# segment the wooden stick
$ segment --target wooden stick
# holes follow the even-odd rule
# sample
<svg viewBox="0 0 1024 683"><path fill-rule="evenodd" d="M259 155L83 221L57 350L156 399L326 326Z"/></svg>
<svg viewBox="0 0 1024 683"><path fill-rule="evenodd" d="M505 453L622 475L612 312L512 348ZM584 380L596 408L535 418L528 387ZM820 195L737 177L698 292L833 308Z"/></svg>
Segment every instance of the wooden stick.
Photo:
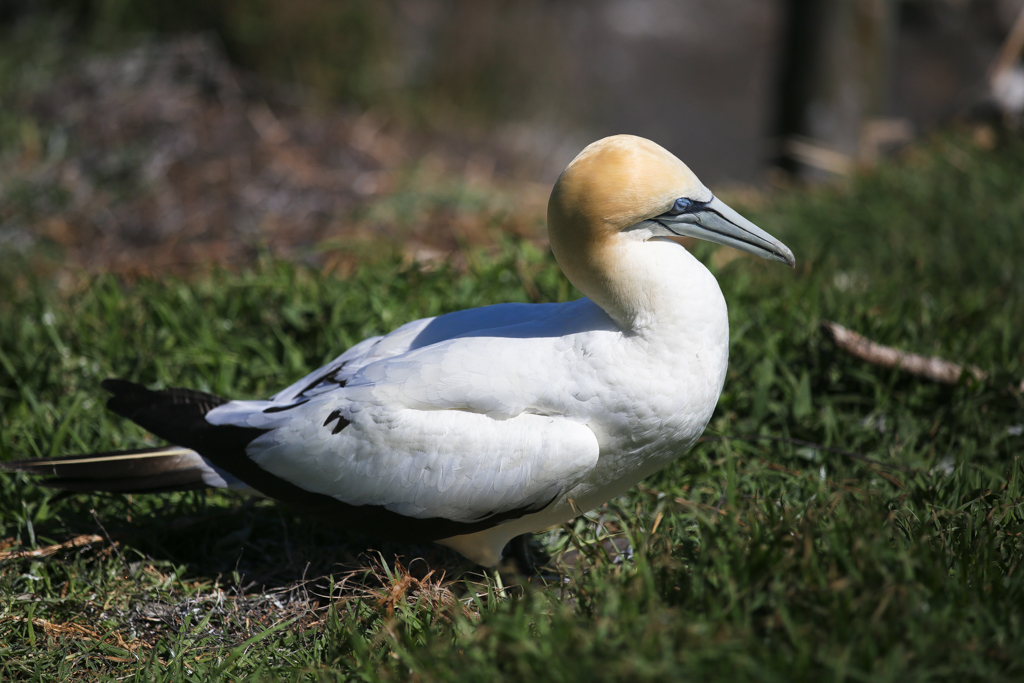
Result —
<svg viewBox="0 0 1024 683"><path fill-rule="evenodd" d="M33 550L23 550L11 549L0 552L0 560L27 558L42 558L54 555L61 551L73 549L97 543L101 543L105 540L101 536L93 534L91 535L81 535L62 543Z"/></svg>
<svg viewBox="0 0 1024 683"><path fill-rule="evenodd" d="M987 374L975 365L963 366L936 356L926 357L879 344L832 321L824 320L821 325L824 332L833 340L836 345L856 357L875 365L890 368L897 367L903 371L945 384L957 384L964 370L968 371L977 381L986 380Z"/></svg>

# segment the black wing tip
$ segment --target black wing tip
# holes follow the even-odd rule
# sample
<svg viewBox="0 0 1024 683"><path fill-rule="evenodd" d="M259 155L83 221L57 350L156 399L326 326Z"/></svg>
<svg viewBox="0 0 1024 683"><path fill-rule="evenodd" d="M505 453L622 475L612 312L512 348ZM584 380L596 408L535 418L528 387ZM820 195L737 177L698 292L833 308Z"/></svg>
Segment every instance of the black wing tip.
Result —
<svg viewBox="0 0 1024 683"><path fill-rule="evenodd" d="M117 378L107 378L101 383L101 387L112 395L105 403L108 409L125 417L132 418L133 412L143 405L150 403L153 392L140 384Z"/></svg>
<svg viewBox="0 0 1024 683"><path fill-rule="evenodd" d="M170 410L174 411L185 410L178 415L193 413L201 417L214 408L228 402L228 400L214 394L186 388L174 387L158 390L150 390L141 384L118 378L109 378L100 383L102 387L113 395L106 401L107 408L120 415L137 422L142 426L153 431L149 425L139 421L146 414L153 415L153 411ZM166 437L170 442L176 440Z"/></svg>
<svg viewBox="0 0 1024 683"><path fill-rule="evenodd" d="M112 394L114 398L128 394L148 394L155 393L145 387L144 385L119 378L106 378L101 383L101 387L108 392Z"/></svg>

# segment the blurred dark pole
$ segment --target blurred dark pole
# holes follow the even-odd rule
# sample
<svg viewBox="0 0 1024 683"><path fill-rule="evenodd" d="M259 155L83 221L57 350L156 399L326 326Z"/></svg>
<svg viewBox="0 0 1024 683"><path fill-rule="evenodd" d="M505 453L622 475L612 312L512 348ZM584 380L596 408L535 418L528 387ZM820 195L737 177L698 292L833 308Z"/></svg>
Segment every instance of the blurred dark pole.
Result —
<svg viewBox="0 0 1024 683"><path fill-rule="evenodd" d="M826 171L836 172L863 155L862 142L865 126L873 119L885 113L896 26L896 0L784 0L784 28L774 132L778 143L775 164L795 175L814 176Z"/></svg>

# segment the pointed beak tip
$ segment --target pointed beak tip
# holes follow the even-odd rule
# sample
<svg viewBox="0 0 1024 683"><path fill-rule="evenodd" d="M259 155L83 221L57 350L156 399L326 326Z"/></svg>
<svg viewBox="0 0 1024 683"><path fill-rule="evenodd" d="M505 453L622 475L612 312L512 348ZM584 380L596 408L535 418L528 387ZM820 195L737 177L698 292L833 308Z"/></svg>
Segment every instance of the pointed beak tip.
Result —
<svg viewBox="0 0 1024 683"><path fill-rule="evenodd" d="M779 261L785 263L795 270L796 264L795 257L790 249L780 243L779 245L781 248L776 256Z"/></svg>

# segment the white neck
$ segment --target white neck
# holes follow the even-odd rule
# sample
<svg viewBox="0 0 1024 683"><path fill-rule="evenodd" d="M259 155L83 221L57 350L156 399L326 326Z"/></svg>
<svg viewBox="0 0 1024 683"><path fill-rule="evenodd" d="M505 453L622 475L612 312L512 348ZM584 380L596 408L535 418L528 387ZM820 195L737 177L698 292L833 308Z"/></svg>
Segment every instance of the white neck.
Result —
<svg viewBox="0 0 1024 683"><path fill-rule="evenodd" d="M724 299L717 282L708 270L681 245L670 240L658 238L643 240L641 235L629 237L624 235L620 243L605 251L600 268L588 271L583 277L572 277L581 273L566 273L578 288L612 317L624 332L646 337L677 333L682 329L702 328L708 324L727 325L727 312Z"/></svg>

